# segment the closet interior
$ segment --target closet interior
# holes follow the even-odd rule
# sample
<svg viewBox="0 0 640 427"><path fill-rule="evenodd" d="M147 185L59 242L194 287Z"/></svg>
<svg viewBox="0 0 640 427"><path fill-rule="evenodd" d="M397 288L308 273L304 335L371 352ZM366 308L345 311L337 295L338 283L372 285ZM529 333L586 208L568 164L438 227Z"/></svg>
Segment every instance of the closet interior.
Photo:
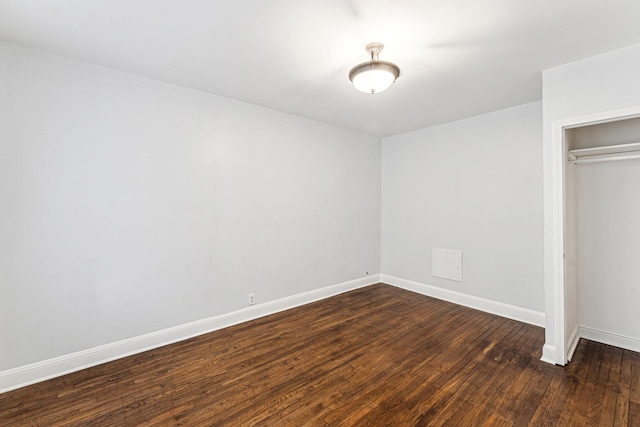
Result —
<svg viewBox="0 0 640 427"><path fill-rule="evenodd" d="M565 130L565 146L567 157L565 169L565 332L570 355L580 337L640 352L640 117Z"/></svg>

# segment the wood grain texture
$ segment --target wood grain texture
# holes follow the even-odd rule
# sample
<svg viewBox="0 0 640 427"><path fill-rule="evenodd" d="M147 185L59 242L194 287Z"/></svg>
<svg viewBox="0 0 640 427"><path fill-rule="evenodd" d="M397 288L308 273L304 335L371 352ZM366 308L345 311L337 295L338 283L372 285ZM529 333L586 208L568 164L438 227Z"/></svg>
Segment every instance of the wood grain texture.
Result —
<svg viewBox="0 0 640 427"><path fill-rule="evenodd" d="M545 331L539 328L384 285L378 284L283 312L0 395L0 426L129 426L144 425L191 426L230 425L298 426L302 425L489 426L592 426L640 426L640 354L581 339L571 364L563 368L539 361Z"/></svg>

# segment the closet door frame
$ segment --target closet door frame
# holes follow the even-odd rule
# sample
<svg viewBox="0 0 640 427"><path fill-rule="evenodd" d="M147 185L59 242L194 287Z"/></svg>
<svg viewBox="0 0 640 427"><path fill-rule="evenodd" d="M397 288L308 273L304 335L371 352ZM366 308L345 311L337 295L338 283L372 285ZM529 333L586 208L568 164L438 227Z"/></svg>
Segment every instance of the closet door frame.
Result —
<svg viewBox="0 0 640 427"><path fill-rule="evenodd" d="M565 170L568 152L565 139L565 130L580 127L640 117L640 106L611 111L552 122L551 167L546 170L551 170L552 189L551 194L546 190L544 195L545 203L549 204L553 213L552 216L545 216L545 228L552 231L552 240L545 239L545 251L552 254L553 261L550 267L550 274L545 274L545 282L551 279L552 283L545 283L545 290L553 289L553 296L545 295L546 300L553 299L554 315L547 314L545 326L548 330L555 332L555 346L548 343L544 345L542 360L564 366L570 358L570 353L573 349L579 337L569 337L570 331L566 331L566 324L565 313L568 304L576 304L577 302L565 298ZM545 162L549 162L549 158L545 157ZM576 342L567 342L568 338Z"/></svg>

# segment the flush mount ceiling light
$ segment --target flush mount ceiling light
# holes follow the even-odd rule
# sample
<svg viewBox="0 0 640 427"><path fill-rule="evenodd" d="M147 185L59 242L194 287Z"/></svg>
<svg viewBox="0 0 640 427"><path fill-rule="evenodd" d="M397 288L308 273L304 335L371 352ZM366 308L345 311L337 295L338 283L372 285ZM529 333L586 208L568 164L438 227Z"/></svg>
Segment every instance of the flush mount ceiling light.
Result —
<svg viewBox="0 0 640 427"><path fill-rule="evenodd" d="M382 43L370 43L365 48L371 57L370 61L358 65L351 69L349 76L350 81L354 84L355 88L361 92L374 94L382 91L386 89L401 75L401 71L398 66L390 62L380 61L378 57L384 46Z"/></svg>

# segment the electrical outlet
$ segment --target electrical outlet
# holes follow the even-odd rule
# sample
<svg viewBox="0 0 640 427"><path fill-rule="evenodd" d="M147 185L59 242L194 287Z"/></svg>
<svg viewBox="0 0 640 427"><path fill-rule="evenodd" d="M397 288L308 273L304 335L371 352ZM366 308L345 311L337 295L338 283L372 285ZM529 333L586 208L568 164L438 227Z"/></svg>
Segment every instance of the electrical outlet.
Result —
<svg viewBox="0 0 640 427"><path fill-rule="evenodd" d="M250 293L249 296L249 305L254 305L256 302L256 294L254 293Z"/></svg>

